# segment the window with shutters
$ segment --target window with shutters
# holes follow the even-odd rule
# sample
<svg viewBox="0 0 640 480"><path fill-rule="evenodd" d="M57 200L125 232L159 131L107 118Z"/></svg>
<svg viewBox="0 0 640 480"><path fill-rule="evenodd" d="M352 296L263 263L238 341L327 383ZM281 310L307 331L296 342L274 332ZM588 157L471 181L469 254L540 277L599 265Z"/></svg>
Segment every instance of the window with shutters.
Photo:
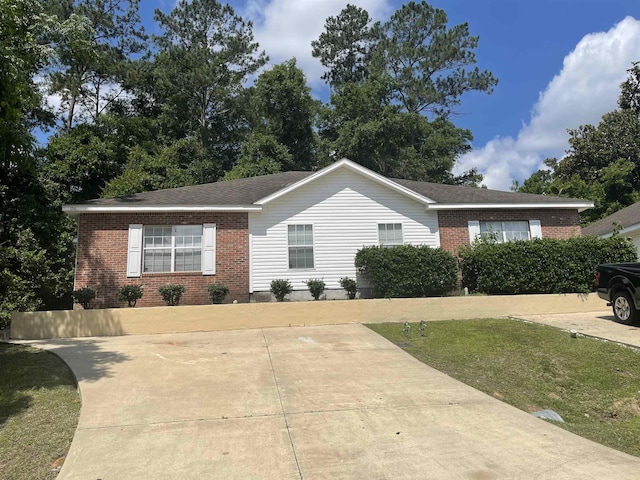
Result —
<svg viewBox="0 0 640 480"><path fill-rule="evenodd" d="M202 272L202 247L203 225L181 225L179 226L144 226L143 243L143 273L162 272Z"/></svg>
<svg viewBox="0 0 640 480"><path fill-rule="evenodd" d="M528 221L507 221L503 222L495 221L490 221L486 222L480 221L480 234L493 239L499 243L515 240L527 240L531 239L530 229Z"/></svg>

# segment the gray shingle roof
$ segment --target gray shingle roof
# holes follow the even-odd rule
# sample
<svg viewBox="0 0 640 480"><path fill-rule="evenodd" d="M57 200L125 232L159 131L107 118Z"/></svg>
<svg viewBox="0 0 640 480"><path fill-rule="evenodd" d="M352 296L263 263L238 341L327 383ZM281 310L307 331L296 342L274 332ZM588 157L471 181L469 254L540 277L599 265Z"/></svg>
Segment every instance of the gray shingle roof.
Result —
<svg viewBox="0 0 640 480"><path fill-rule="evenodd" d="M140 193L116 198L90 200L84 205L97 206L127 206L198 205L210 205L229 206L250 205L259 200L293 184L313 174L313 172L291 171L276 174L191 186ZM391 180L413 191L438 203L451 204L557 204L582 202L586 201L568 198L491 190L487 189L452 185L447 185L399 179Z"/></svg>
<svg viewBox="0 0 640 480"><path fill-rule="evenodd" d="M592 235L597 236L614 232L613 231L613 226L614 222L619 222L622 226L623 229L631 226L640 223L640 202L637 202L593 223L582 229L582 235Z"/></svg>
<svg viewBox="0 0 640 480"><path fill-rule="evenodd" d="M440 184L399 179L392 179L393 181L410 189L439 203L450 204L465 204L469 203L482 204L514 204L567 203L584 202L584 200L579 200L571 198L531 194L515 192L500 191L474 187Z"/></svg>
<svg viewBox="0 0 640 480"><path fill-rule="evenodd" d="M258 200L301 180L312 174L313 172L290 171L276 174L190 186L140 193L122 197L91 200L85 204L99 206L121 206L182 205L250 205Z"/></svg>

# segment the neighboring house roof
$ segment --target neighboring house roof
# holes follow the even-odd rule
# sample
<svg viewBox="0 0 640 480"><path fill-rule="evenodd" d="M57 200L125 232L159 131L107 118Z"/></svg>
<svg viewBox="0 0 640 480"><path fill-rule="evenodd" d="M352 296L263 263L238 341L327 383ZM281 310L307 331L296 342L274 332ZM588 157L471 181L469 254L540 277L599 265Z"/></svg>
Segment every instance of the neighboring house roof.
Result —
<svg viewBox="0 0 640 480"><path fill-rule="evenodd" d="M633 204L618 211L583 228L581 233L584 235L591 235L595 236L610 235L613 233L614 223L619 223L623 229L619 232L623 234L635 228L640 228L640 201Z"/></svg>
<svg viewBox="0 0 640 480"><path fill-rule="evenodd" d="M341 160L317 172L293 171L241 179L141 193L121 197L91 200L83 204L64 205L63 210L71 214L87 212L148 211L260 211L264 204L340 168L347 168L399 192L424 204L429 209L508 208L575 208L582 210L592 207L592 202L568 198L499 191L472 187L439 184L399 179L388 179L348 160Z"/></svg>

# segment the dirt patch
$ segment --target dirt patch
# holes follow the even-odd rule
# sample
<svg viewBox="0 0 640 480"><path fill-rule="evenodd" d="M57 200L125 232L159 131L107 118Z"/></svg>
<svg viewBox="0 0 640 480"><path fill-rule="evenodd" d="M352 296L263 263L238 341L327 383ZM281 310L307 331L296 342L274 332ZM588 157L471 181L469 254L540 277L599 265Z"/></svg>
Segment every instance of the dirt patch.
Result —
<svg viewBox="0 0 640 480"><path fill-rule="evenodd" d="M636 398L626 398L613 402L613 410L617 415L619 417L628 418L633 417L640 416L640 406Z"/></svg>

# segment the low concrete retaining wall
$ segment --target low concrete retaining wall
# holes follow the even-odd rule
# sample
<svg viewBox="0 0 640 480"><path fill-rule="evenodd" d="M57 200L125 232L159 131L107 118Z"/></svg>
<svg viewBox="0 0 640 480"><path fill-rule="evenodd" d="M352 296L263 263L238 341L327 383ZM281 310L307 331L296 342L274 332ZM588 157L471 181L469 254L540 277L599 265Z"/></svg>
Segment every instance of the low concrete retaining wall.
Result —
<svg viewBox="0 0 640 480"><path fill-rule="evenodd" d="M526 315L535 314L601 311L607 308L604 302L594 294L556 294L548 295L490 296L471 296L432 298L356 300L236 304L192 306L53 311L22 313L15 313L12 320L11 337L17 339L37 339L203 331L269 327L351 323L416 322L424 319L428 321Z"/></svg>

